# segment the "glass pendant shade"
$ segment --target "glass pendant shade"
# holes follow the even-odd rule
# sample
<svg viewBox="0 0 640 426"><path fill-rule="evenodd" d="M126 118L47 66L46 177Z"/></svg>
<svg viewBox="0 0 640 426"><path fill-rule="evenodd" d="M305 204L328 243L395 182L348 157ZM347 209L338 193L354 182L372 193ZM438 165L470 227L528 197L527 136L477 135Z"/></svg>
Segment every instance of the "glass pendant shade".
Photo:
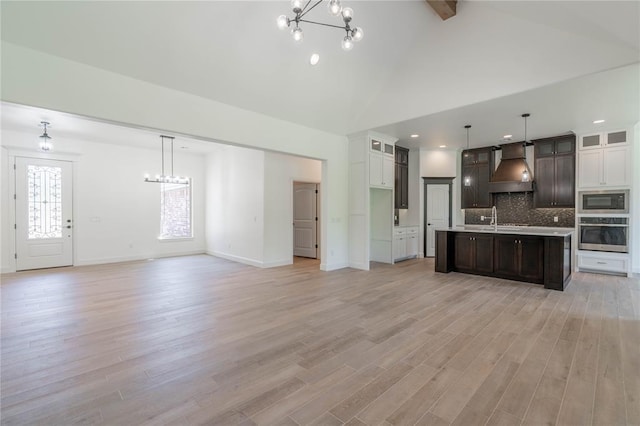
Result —
<svg viewBox="0 0 640 426"><path fill-rule="evenodd" d="M342 9L342 15L345 22L348 22L352 20L353 16L353 9L349 7L347 7Z"/></svg>
<svg viewBox="0 0 640 426"><path fill-rule="evenodd" d="M45 151L46 152L51 150L51 141L50 143L51 138L45 133L39 137L40 139L39 147L41 151Z"/></svg>
<svg viewBox="0 0 640 426"><path fill-rule="evenodd" d="M291 0L291 6L293 10L293 11L297 13L302 10L303 4L303 0Z"/></svg>
<svg viewBox="0 0 640 426"><path fill-rule="evenodd" d="M354 41L357 42L363 39L364 34L362 29L359 27L355 27L352 31L352 33L351 34Z"/></svg>
<svg viewBox="0 0 640 426"><path fill-rule="evenodd" d="M290 22L287 16L285 15L280 15L277 19L277 24L278 28L282 30L286 29L289 25L289 21Z"/></svg>
<svg viewBox="0 0 640 426"><path fill-rule="evenodd" d="M522 175L521 182L529 182L530 178L529 173L527 170L523 170Z"/></svg>
<svg viewBox="0 0 640 426"><path fill-rule="evenodd" d="M354 45L352 37L348 36L347 36L343 39L342 44L342 46L343 50L348 51L350 51L353 47Z"/></svg>
<svg viewBox="0 0 640 426"><path fill-rule="evenodd" d="M464 185L468 187L471 186L471 178L468 176L464 178Z"/></svg>
<svg viewBox="0 0 640 426"><path fill-rule="evenodd" d="M339 0L330 0L328 5L329 13L334 16L338 16L341 13L342 9L341 5Z"/></svg>
<svg viewBox="0 0 640 426"><path fill-rule="evenodd" d="M303 34L302 29L298 27L291 29L291 33L295 42L300 43L302 42L304 37Z"/></svg>

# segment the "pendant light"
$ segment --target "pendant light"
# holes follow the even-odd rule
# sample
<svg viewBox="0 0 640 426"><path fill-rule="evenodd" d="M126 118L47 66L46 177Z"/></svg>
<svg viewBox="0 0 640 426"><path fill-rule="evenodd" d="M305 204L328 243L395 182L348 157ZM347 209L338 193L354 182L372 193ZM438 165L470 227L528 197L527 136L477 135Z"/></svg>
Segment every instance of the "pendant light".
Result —
<svg viewBox="0 0 640 426"><path fill-rule="evenodd" d="M189 184L190 181L188 177L174 176L174 139L176 138L170 136L160 135L161 141L161 175L156 175L153 179L148 176L150 175L145 175L144 182L158 183L185 184ZM171 145L171 175L167 176L164 169L165 164L164 147L165 143L165 139L170 139Z"/></svg>
<svg viewBox="0 0 640 426"><path fill-rule="evenodd" d="M39 148L41 151L48 152L52 149L51 137L49 136L47 132L47 128L50 124L51 123L45 121L41 121L41 126L43 126L44 130L43 134L39 136L40 141L39 144Z"/></svg>
<svg viewBox="0 0 640 426"><path fill-rule="evenodd" d="M464 178L464 186L469 187L471 186L471 177L468 175L467 174ZM469 125L465 125L464 128L466 129L467 135L467 152L469 149L469 129L473 126ZM469 155L468 151L466 154L465 152L465 156L467 156Z"/></svg>
<svg viewBox="0 0 640 426"><path fill-rule="evenodd" d="M529 113L521 114L524 119L525 127L525 135L523 145L524 157L525 165L526 163L526 148L528 140L527 139L527 118L531 115ZM530 182L530 177L529 172L526 168L522 171L521 182Z"/></svg>

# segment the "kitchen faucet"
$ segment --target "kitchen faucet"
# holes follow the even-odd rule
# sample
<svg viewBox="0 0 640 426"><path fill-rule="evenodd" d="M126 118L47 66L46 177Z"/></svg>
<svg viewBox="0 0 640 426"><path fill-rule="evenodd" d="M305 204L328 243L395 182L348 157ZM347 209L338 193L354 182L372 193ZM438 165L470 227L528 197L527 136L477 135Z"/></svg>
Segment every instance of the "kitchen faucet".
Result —
<svg viewBox="0 0 640 426"><path fill-rule="evenodd" d="M494 226L494 230L497 231L497 210L495 204L492 208L491 216L491 220L490 225L492 225Z"/></svg>

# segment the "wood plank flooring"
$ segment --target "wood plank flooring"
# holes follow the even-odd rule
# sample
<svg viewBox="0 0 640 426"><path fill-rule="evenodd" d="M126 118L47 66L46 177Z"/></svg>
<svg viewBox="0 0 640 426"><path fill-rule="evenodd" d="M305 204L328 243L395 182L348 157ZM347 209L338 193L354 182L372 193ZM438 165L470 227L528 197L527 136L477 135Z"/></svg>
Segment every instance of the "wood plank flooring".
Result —
<svg viewBox="0 0 640 426"><path fill-rule="evenodd" d="M433 259L417 259L394 265L375 264L370 272L351 270L320 272L316 261L299 259L291 266L263 270L204 255L125 263L16 273L2 276L1 425L49 424L164 425L208 424L219 425L568 425L640 425L640 279L577 273L566 292L547 291L541 286L460 274L435 274Z"/></svg>

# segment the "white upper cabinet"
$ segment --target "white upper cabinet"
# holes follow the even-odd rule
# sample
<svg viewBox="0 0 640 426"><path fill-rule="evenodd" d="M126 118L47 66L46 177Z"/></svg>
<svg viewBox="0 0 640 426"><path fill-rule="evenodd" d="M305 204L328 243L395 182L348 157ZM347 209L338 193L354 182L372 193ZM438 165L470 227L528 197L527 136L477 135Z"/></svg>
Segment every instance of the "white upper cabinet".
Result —
<svg viewBox="0 0 640 426"><path fill-rule="evenodd" d="M597 149L612 146L617 146L628 145L629 137L629 132L626 130L615 130L613 131L596 133L583 135L580 137L579 150Z"/></svg>
<svg viewBox="0 0 640 426"><path fill-rule="evenodd" d="M630 132L626 130L613 131L582 135L579 140L578 165L578 188L621 187L630 186L632 177L631 162L631 145L629 144Z"/></svg>

